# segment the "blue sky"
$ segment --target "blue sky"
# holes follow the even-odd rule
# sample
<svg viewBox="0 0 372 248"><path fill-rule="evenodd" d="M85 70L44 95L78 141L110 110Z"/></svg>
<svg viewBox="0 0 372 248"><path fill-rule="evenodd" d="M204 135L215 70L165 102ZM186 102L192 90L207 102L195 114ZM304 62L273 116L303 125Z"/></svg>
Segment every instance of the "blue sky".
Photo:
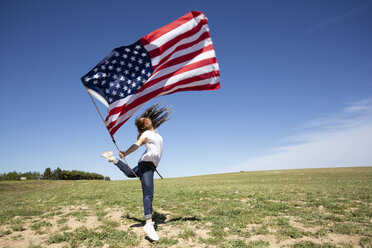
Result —
<svg viewBox="0 0 372 248"><path fill-rule="evenodd" d="M19 171L44 171L46 167L95 172L116 179L126 179L119 170L98 156L102 152L115 149L106 130L80 81L80 77L87 72L115 47L131 44L143 36L171 22L192 10L202 11L207 15L221 71L221 89L217 91L183 92L154 99L145 106L158 102L174 107L172 119L158 129L165 140L163 158L158 169L165 178L237 171L348 166L372 166L372 1L273 1L159 1L155 4L151 1L15 1L5 0L0 2L0 67L2 96L0 100L1 127L0 132L0 172ZM131 118L115 135L119 147L124 150L136 140L136 129ZM144 148L127 157L129 164L134 167Z"/></svg>

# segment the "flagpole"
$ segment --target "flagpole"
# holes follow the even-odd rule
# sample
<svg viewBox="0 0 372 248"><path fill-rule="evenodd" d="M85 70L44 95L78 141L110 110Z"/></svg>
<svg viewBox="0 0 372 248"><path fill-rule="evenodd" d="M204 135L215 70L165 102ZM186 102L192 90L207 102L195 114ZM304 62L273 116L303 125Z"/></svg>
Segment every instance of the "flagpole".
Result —
<svg viewBox="0 0 372 248"><path fill-rule="evenodd" d="M92 101L97 111L98 112L101 119L105 125L106 129L108 130L106 126L105 122L102 115L99 110L93 98L87 89L87 92L90 97L90 98ZM123 159L125 163L134 175L140 180L140 179L136 174L131 168L128 163L125 159L124 157ZM109 134L111 137L114 144L119 152L120 152L120 150L116 143L116 142L113 136L109 133ZM159 173L158 173L161 178L163 179L160 175Z"/></svg>

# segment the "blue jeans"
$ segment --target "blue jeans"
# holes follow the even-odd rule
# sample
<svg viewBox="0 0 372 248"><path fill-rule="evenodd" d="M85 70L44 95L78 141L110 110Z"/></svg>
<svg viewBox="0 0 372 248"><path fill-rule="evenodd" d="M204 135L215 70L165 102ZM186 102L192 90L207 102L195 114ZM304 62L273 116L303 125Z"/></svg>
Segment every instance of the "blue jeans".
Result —
<svg viewBox="0 0 372 248"><path fill-rule="evenodd" d="M140 179L141 181L143 197L143 203L145 219L149 219L152 218L153 209L152 204L154 192L154 182L153 180L154 176L154 172L156 168L154 164L150 162L143 161L139 162L137 166L133 168L133 172L128 167L123 161L119 160L116 166L128 177L133 178L136 176L132 173L134 172Z"/></svg>

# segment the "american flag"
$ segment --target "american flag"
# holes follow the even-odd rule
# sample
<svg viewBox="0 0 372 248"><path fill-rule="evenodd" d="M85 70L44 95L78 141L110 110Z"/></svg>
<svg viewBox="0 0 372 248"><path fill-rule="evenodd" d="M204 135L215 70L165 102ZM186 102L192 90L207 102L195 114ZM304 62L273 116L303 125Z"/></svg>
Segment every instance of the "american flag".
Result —
<svg viewBox="0 0 372 248"><path fill-rule="evenodd" d="M133 114L152 98L181 91L215 90L220 88L219 68L210 34L206 16L202 12L192 11L173 22L144 36L132 45L116 48L111 52L89 72L81 78L88 92L108 107L108 114L105 121L106 126L112 136Z"/></svg>

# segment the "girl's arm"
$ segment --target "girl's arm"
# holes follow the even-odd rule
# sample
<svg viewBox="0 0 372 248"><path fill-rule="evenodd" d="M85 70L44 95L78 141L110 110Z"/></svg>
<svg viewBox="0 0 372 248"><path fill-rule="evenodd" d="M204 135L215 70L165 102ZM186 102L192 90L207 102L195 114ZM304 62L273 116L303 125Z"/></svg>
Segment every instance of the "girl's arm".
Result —
<svg viewBox="0 0 372 248"><path fill-rule="evenodd" d="M125 152L121 151L120 150L119 155L122 159L123 158L131 153L135 151L142 145L146 143L147 138L139 138L136 143L135 143L126 150Z"/></svg>

